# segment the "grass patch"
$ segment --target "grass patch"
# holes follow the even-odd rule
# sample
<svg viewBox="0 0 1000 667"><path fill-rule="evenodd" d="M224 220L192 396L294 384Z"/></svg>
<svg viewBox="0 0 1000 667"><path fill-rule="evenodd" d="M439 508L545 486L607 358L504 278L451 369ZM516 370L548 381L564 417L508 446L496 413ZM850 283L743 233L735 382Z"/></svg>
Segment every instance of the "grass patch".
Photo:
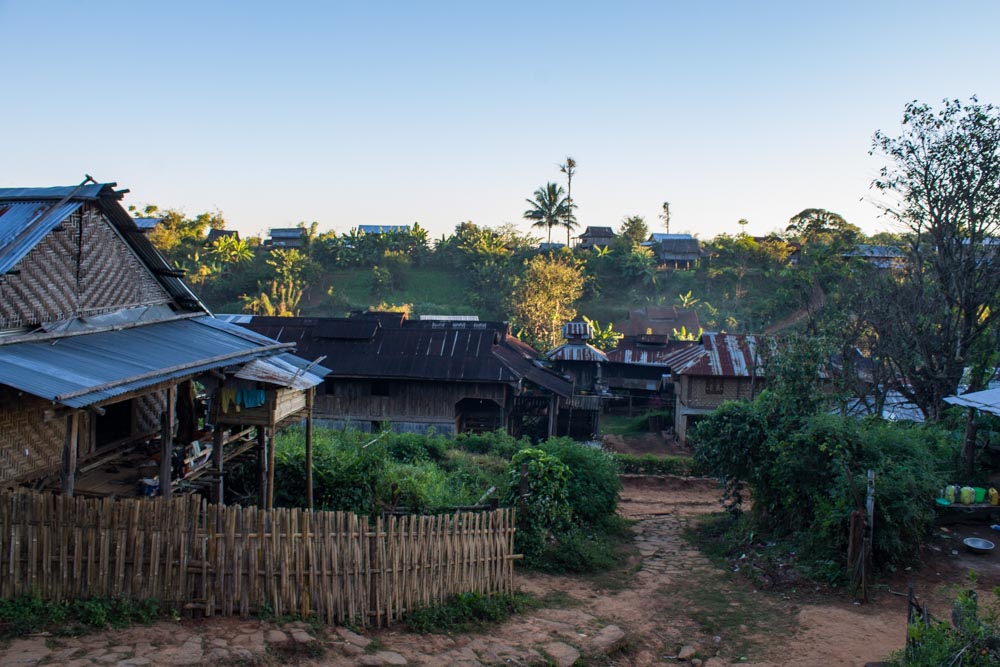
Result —
<svg viewBox="0 0 1000 667"><path fill-rule="evenodd" d="M754 590L730 574L717 572L697 572L680 587L672 587L663 594L682 597L689 617L707 637L722 637L721 650L723 655L732 660L754 660L764 656L768 646L773 645L776 639L790 637L795 630L797 609L775 595Z"/></svg>
<svg viewBox="0 0 1000 667"><path fill-rule="evenodd" d="M601 433L609 435L624 435L650 432L649 425L650 417L662 417L668 420L672 420L673 416L672 410L653 410L642 414L630 417L622 415L605 414L601 416Z"/></svg>
<svg viewBox="0 0 1000 667"><path fill-rule="evenodd" d="M45 601L34 595L26 595L16 598L0 600L0 638L9 638L46 630L56 635L72 636L109 628L121 628L140 623L148 625L161 616L159 601L151 599L140 602L125 599L97 598L57 602Z"/></svg>
<svg viewBox="0 0 1000 667"><path fill-rule="evenodd" d="M477 593L464 593L453 597L442 604L418 609L406 615L403 620L411 631L423 634L458 634L478 631L506 620L513 615L532 609L538 608L542 605L535 597L525 593L518 593L506 595L483 596Z"/></svg>

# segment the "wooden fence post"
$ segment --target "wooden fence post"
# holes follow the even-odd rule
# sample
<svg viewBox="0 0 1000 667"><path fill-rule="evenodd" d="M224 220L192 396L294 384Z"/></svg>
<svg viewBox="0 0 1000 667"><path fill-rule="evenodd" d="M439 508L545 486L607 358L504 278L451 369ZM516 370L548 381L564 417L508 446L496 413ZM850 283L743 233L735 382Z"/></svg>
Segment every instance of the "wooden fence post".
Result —
<svg viewBox="0 0 1000 667"><path fill-rule="evenodd" d="M66 418L66 434L64 444L62 478L62 491L64 495L73 497L75 488L75 479L77 464L79 433L79 413L75 411Z"/></svg>

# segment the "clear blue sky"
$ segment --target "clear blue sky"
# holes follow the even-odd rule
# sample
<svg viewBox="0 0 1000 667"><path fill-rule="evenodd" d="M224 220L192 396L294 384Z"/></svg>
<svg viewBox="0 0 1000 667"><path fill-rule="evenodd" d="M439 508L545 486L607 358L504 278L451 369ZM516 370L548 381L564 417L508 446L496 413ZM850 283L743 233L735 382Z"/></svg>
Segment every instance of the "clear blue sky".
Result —
<svg viewBox="0 0 1000 667"><path fill-rule="evenodd" d="M1000 103L1000 2L581 2L154 2L63 2L0 0L0 61L2 68L0 187L75 184L87 173L132 189L126 203L153 202L192 214L217 208L243 233L316 220L322 230L419 221L437 237L465 219L487 225L521 221L526 197L548 180L559 180L558 164L569 154L580 164L572 187L580 224L617 226L625 214L642 214L655 230L661 201L671 201L674 231L691 231L705 238L738 230L737 219L749 218L751 234L782 228L791 215L808 206L832 209L868 231L883 229L868 187L883 160L867 156L874 130L897 131L905 102L977 95L985 102Z"/></svg>

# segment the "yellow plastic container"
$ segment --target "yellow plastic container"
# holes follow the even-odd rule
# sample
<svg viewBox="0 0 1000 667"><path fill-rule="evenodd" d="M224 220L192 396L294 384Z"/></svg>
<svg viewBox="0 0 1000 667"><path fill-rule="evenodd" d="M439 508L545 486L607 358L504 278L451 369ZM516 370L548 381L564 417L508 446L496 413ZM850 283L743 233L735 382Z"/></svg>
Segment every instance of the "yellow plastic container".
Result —
<svg viewBox="0 0 1000 667"><path fill-rule="evenodd" d="M951 503L955 503L957 499L957 487L954 485L948 485L945 488L944 498Z"/></svg>
<svg viewBox="0 0 1000 667"><path fill-rule="evenodd" d="M974 503L975 493L973 487L963 486L960 491L960 500L961 504L969 505Z"/></svg>
<svg viewBox="0 0 1000 667"><path fill-rule="evenodd" d="M990 488L988 492L989 502L990 504L995 506L1000 504L1000 493L994 488Z"/></svg>

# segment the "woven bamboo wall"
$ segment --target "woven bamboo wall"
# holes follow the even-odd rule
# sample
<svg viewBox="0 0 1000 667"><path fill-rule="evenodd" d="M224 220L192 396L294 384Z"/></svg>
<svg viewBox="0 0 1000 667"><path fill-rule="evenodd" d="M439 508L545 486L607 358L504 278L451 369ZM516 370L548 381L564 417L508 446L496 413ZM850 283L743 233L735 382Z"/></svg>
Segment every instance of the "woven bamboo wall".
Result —
<svg viewBox="0 0 1000 667"><path fill-rule="evenodd" d="M169 302L169 296L97 209L88 204L64 221L59 230L49 233L13 268L17 272L0 277L0 328L9 328L55 321L81 315L112 311L125 307Z"/></svg>
<svg viewBox="0 0 1000 667"><path fill-rule="evenodd" d="M262 512L254 508L209 505L194 495L172 499L95 500L18 492L0 496L0 597L9 598L34 591L48 601L98 596L159 600L164 607L201 611L205 614L248 615L267 606L276 614L314 615L329 623L348 621L388 626L408 611L440 601L461 592L499 593L513 591L514 510L434 516L412 516L371 521L353 514L283 509Z"/></svg>
<svg viewBox="0 0 1000 667"><path fill-rule="evenodd" d="M15 402L3 401L0 405L0 485L6 485L24 479L29 479L58 469L61 464L66 424L65 418L53 416L52 403L28 396L22 396Z"/></svg>
<svg viewBox="0 0 1000 667"><path fill-rule="evenodd" d="M160 416L166 409L166 390L159 390L154 392L138 396L134 402L134 431L138 433L145 433L156 432L160 427Z"/></svg>

